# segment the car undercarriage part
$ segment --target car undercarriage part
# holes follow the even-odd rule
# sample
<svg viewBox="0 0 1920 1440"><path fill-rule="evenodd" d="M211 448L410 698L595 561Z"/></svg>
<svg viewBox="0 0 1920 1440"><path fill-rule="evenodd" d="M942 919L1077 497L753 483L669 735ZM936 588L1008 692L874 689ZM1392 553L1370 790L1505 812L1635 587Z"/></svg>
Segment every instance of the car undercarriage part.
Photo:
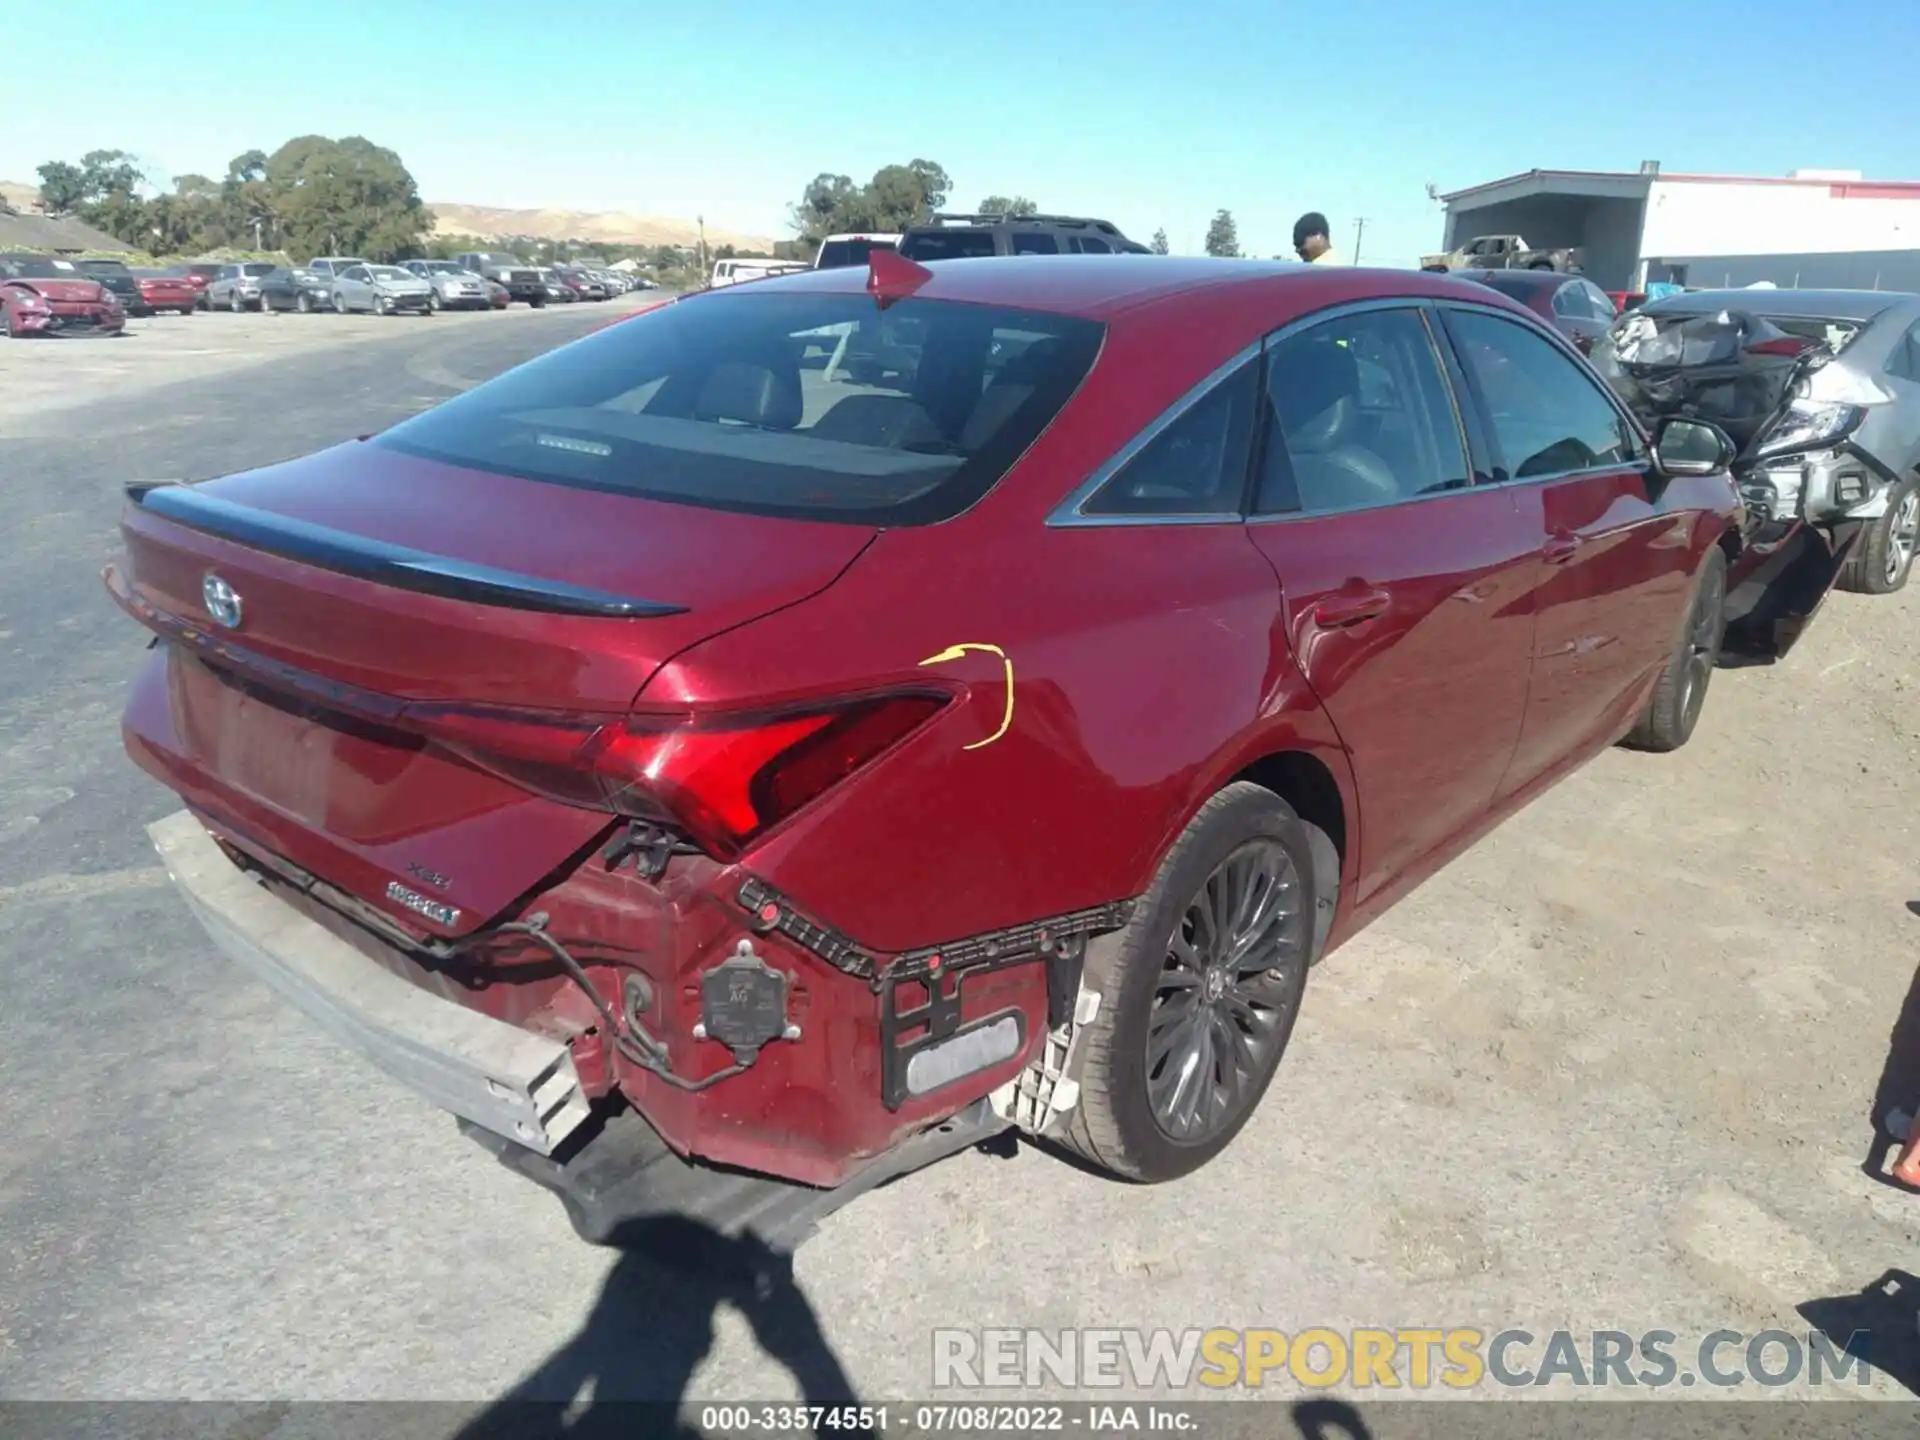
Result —
<svg viewBox="0 0 1920 1440"><path fill-rule="evenodd" d="M692 1216L708 1229L730 1238L750 1234L785 1252L797 1247L826 1216L882 1184L987 1141L1007 1128L1006 1122L981 1100L900 1143L830 1190L693 1162L675 1153L639 1113L629 1109L604 1117L596 1129L555 1157L544 1156L469 1121L459 1121L460 1130L492 1152L502 1164L558 1195L580 1236L594 1244L620 1244L627 1233L650 1222Z"/></svg>
<svg viewBox="0 0 1920 1440"><path fill-rule="evenodd" d="M1761 553L1757 565L1743 566L1740 580L1730 588L1723 611L1727 621L1724 646L1726 653L1764 662L1784 657L1807 627L1859 539L1857 531L1843 536L1836 546L1818 528L1799 521L1769 522L1749 537L1749 550Z"/></svg>

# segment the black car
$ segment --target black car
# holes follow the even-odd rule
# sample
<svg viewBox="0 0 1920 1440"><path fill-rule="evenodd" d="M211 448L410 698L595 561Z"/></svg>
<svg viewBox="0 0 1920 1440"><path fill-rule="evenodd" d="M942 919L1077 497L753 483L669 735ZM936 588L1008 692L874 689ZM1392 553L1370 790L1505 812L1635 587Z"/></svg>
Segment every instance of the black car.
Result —
<svg viewBox="0 0 1920 1440"><path fill-rule="evenodd" d="M297 267L280 267L260 277L259 282L261 309L266 312L289 310L305 314L327 309L331 302L331 286L329 278L317 272Z"/></svg>
<svg viewBox="0 0 1920 1440"><path fill-rule="evenodd" d="M82 259L75 262L87 277L95 280L113 293L130 316L149 316L153 311L146 303L134 274L124 262L110 259Z"/></svg>
<svg viewBox="0 0 1920 1440"><path fill-rule="evenodd" d="M908 228L898 246L898 254L918 262L1003 255L1150 253L1148 247L1128 239L1110 222L1093 218L1044 215L971 214L934 214L927 222Z"/></svg>

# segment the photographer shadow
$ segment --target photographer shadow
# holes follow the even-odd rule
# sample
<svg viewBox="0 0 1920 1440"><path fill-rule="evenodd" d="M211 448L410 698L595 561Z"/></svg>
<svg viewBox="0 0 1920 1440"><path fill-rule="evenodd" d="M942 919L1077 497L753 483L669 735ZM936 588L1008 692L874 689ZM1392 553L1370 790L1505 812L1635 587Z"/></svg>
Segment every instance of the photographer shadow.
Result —
<svg viewBox="0 0 1920 1440"><path fill-rule="evenodd" d="M590 1315L574 1337L456 1433L459 1440L610 1440L616 1436L700 1437L705 1432L686 1423L680 1412L694 1372L713 1350L718 1308L729 1304L747 1319L760 1346L790 1372L806 1406L846 1406L859 1404L844 1368L827 1341L817 1314L794 1279L792 1255L749 1234L731 1238L690 1217L675 1215L638 1220L620 1230L611 1242L621 1253ZM868 1432L836 1426L835 1435L857 1436Z"/></svg>

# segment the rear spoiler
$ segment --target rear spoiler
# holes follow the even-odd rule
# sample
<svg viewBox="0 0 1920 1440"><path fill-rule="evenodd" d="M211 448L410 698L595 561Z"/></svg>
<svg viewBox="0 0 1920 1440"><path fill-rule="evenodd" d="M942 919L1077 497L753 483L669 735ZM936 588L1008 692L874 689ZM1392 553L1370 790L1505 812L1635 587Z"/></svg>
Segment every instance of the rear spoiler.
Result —
<svg viewBox="0 0 1920 1440"><path fill-rule="evenodd" d="M188 484L146 480L126 485L126 496L135 507L180 525L302 563L398 588L470 602L530 611L608 618L656 618L685 612L688 607L632 597L506 570L392 544L220 499Z"/></svg>

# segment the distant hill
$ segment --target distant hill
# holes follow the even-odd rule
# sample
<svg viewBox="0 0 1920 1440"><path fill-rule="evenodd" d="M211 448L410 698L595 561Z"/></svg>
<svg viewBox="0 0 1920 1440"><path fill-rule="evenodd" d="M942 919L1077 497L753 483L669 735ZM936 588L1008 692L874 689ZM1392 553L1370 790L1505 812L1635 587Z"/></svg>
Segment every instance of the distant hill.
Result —
<svg viewBox="0 0 1920 1440"><path fill-rule="evenodd" d="M434 234L484 237L521 236L544 239L594 241L617 244L691 246L699 241L699 228L695 221L664 217L641 216L625 212L580 212L556 209L513 209L434 201L427 204L436 217ZM730 245L742 250L772 251L772 237L739 234L709 226L705 234L709 247Z"/></svg>

